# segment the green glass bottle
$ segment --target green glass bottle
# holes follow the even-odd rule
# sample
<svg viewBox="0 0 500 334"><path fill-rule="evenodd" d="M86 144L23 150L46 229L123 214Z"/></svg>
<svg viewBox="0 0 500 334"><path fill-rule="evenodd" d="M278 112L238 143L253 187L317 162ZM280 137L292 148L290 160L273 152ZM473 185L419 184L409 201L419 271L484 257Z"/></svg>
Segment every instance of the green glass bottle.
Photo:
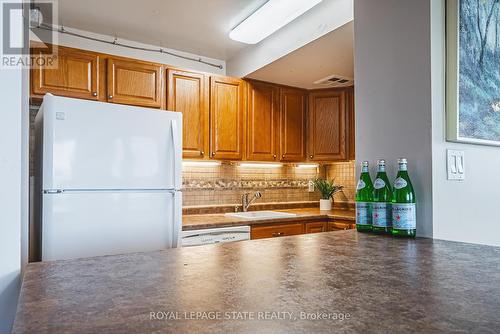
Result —
<svg viewBox="0 0 500 334"><path fill-rule="evenodd" d="M392 201L392 218L393 220L392 235L402 237L416 237L416 199L412 184L409 177L407 169L407 160L404 158L398 159L399 169L393 188Z"/></svg>
<svg viewBox="0 0 500 334"><path fill-rule="evenodd" d="M392 195L392 191L389 180L386 173L386 164L385 160L378 160L378 169L376 178L373 184L374 189L373 192L372 217L372 229L374 233L387 234L391 234L392 230L392 211L391 207Z"/></svg>
<svg viewBox="0 0 500 334"><path fill-rule="evenodd" d="M356 193L356 225L357 231L362 232L372 232L372 221L371 206L373 199L373 186L369 172L369 162L365 160L362 164L362 169L359 181L358 181Z"/></svg>

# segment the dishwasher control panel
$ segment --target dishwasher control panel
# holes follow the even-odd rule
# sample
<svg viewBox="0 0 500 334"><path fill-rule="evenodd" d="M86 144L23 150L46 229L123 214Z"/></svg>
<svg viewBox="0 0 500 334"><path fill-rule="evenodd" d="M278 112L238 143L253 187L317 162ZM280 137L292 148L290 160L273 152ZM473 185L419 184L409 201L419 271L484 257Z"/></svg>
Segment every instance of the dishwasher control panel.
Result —
<svg viewBox="0 0 500 334"><path fill-rule="evenodd" d="M193 246L220 243L235 242L237 241L250 240L250 226L239 226L235 227L229 227L221 228L205 229L185 231L182 232L182 247Z"/></svg>

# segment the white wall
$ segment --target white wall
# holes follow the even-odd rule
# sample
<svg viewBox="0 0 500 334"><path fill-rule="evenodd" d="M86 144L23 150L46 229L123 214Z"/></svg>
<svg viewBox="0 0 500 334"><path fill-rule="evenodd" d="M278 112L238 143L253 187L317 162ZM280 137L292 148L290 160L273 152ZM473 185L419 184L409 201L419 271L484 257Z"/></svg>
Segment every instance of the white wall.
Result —
<svg viewBox="0 0 500 334"><path fill-rule="evenodd" d="M355 0L354 5L355 65L356 142L356 161L369 160L373 166L378 158L384 158L389 162L388 174L392 180L396 174L396 161L398 157L407 157L409 161L409 171L417 198L417 235L432 237L432 171L431 88L430 35L430 0Z"/></svg>
<svg viewBox="0 0 500 334"><path fill-rule="evenodd" d="M432 52L433 112L433 186L434 238L500 246L500 216L496 210L500 204L500 181L498 174L500 163L500 148L465 144L458 144L445 141L445 47L445 0L432 0ZM465 150L466 179L461 182L446 180L446 149Z"/></svg>
<svg viewBox="0 0 500 334"><path fill-rule="evenodd" d="M103 53L120 56L133 58L147 61L156 62L176 67L211 73L224 75L226 72L226 64L224 60L216 59L171 49L163 48L166 51L170 51L179 54L197 59L201 58L208 62L223 65L222 69L214 67L198 62L155 52L137 50L81 38L74 36L59 33L57 44L65 46L88 50ZM107 41L113 41L114 37L80 30L69 27L65 27L66 30L95 38L103 39ZM140 47L158 49L161 47L123 39L119 39L119 43ZM37 31L42 36L49 32Z"/></svg>
<svg viewBox="0 0 500 334"><path fill-rule="evenodd" d="M0 100L2 104L0 116L0 333L9 333L12 325L16 309L21 279L22 262L26 262L28 190L27 186L28 176L28 153L27 149L28 141L28 125L27 72L20 69L0 69ZM4 34L0 31L0 40ZM4 1L4 0L0 0L0 7Z"/></svg>
<svg viewBox="0 0 500 334"><path fill-rule="evenodd" d="M248 46L235 56L227 61L227 74L232 76L243 77L265 66L295 50L352 21L353 17L353 0L325 0L289 24L257 44Z"/></svg>

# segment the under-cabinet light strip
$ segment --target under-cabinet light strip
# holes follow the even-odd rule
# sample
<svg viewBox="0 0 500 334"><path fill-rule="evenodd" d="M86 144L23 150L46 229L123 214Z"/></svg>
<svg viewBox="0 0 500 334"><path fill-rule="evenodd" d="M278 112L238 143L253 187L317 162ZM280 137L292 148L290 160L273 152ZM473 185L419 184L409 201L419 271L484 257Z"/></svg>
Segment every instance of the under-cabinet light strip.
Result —
<svg viewBox="0 0 500 334"><path fill-rule="evenodd" d="M220 166L222 162L218 161L183 161L183 167L213 167Z"/></svg>
<svg viewBox="0 0 500 334"><path fill-rule="evenodd" d="M239 167L244 168L280 168L284 165L277 163L241 163L240 162Z"/></svg>
<svg viewBox="0 0 500 334"><path fill-rule="evenodd" d="M301 169L308 169L317 168L320 166L317 164L299 164L295 167Z"/></svg>

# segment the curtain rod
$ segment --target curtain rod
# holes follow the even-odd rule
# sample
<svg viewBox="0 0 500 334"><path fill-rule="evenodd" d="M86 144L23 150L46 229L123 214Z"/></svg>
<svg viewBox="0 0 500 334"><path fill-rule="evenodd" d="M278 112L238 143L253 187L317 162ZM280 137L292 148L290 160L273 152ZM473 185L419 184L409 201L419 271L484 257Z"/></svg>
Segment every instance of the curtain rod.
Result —
<svg viewBox="0 0 500 334"><path fill-rule="evenodd" d="M218 68L223 70L223 65L213 63L206 61L201 58L197 58L181 55L173 52L167 51L161 48L157 49L141 47L130 45L125 44L118 42L118 38L114 37L114 41L109 41L102 39L84 35L66 30L62 25L59 29L46 25L42 24L35 27L39 29L55 32L58 32L62 34L67 34L73 36L104 43L128 48L136 50L161 53L161 54L165 54L191 61L202 63L206 65Z"/></svg>

